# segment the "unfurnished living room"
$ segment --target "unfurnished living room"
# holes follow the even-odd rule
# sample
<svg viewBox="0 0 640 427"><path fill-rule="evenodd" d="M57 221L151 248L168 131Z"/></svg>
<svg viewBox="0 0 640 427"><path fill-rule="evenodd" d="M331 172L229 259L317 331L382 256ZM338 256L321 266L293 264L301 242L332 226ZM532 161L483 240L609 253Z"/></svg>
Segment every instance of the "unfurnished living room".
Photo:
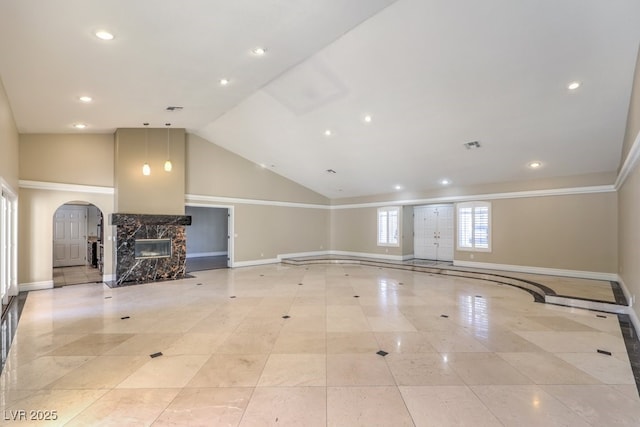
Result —
<svg viewBox="0 0 640 427"><path fill-rule="evenodd" d="M640 204L640 2L633 0L456 0L237 0L229 2L214 0L0 0L0 295L2 302L0 385L0 425L103 426L640 426Z"/></svg>

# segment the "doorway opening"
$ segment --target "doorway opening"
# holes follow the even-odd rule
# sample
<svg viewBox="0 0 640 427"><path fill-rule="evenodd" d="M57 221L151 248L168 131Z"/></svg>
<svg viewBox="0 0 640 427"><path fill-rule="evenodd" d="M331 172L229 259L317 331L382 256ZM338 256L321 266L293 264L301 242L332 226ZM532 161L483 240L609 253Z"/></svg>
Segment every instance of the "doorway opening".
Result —
<svg viewBox="0 0 640 427"><path fill-rule="evenodd" d="M2 310L1 311L3 318L9 305L11 298L18 295L17 272L17 209L18 205L17 200L17 196L4 185L4 181L0 177L0 298ZM3 327L2 332L4 340L5 332Z"/></svg>
<svg viewBox="0 0 640 427"><path fill-rule="evenodd" d="M53 215L53 258L52 263L54 288L70 285L90 283L103 283L104 255L104 220L102 211L94 205L86 202L78 201L73 201L60 206Z"/></svg>
<svg viewBox="0 0 640 427"><path fill-rule="evenodd" d="M187 253L186 272L226 268L232 266L232 254L230 232L232 228L232 220L231 209L226 207L192 206L186 206L185 214L191 216L192 220L191 225L186 228L186 249Z"/></svg>
<svg viewBox="0 0 640 427"><path fill-rule="evenodd" d="M414 206L414 257L420 259L428 260L438 262L452 262L454 255L454 204L438 204L436 205Z"/></svg>

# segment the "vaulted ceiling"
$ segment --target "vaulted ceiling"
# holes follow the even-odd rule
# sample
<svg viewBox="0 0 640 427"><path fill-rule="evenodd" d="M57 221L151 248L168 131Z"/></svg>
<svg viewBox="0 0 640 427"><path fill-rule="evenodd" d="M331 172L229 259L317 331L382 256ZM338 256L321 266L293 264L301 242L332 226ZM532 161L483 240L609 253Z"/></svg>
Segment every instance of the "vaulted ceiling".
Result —
<svg viewBox="0 0 640 427"><path fill-rule="evenodd" d="M640 2L633 0L484 0L232 0L108 0L3 0L0 4L0 73L20 133L112 132L119 127L139 127L146 121L153 127L179 126L331 198L387 193L395 190L420 191L440 187L445 178L454 186L616 171L619 163L634 70L640 39ZM113 40L105 41L94 36L99 29L113 33ZM464 144L477 141L480 148L467 148ZM581 84L576 90L567 88L572 81ZM80 96L91 96L91 102L81 103ZM533 160L541 163L539 168L528 167Z"/></svg>

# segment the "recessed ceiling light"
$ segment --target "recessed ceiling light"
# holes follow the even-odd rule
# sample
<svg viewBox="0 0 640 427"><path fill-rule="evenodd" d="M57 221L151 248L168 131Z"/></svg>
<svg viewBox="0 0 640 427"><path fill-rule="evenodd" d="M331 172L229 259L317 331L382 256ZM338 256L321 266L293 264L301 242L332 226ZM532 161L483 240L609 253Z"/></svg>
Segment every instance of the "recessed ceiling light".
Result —
<svg viewBox="0 0 640 427"><path fill-rule="evenodd" d="M267 166L266 164L262 163L261 163L258 165L262 168L266 168Z"/></svg>
<svg viewBox="0 0 640 427"><path fill-rule="evenodd" d="M445 178L443 179L441 179L440 182L441 185L447 185L451 184L451 181L449 179Z"/></svg>
<svg viewBox="0 0 640 427"><path fill-rule="evenodd" d="M574 82L568 83L570 84L566 87L570 90L574 90L578 89L581 85L581 83L577 81L572 81Z"/></svg>
<svg viewBox="0 0 640 427"><path fill-rule="evenodd" d="M86 124L82 123L77 123L73 125L74 128L79 129L84 129L88 126Z"/></svg>
<svg viewBox="0 0 640 427"><path fill-rule="evenodd" d="M542 163L538 161L533 161L528 164L529 168L536 169L541 167L542 165Z"/></svg>
<svg viewBox="0 0 640 427"><path fill-rule="evenodd" d="M266 53L266 49L262 47L257 47L253 49L252 48L252 53L257 56L262 56Z"/></svg>
<svg viewBox="0 0 640 427"><path fill-rule="evenodd" d="M400 185L395 185L394 188L396 190L401 190L402 188L402 186Z"/></svg>
<svg viewBox="0 0 640 427"><path fill-rule="evenodd" d="M333 132L329 129L328 129L324 131L324 135L327 136L332 136L333 134Z"/></svg>
<svg viewBox="0 0 640 427"><path fill-rule="evenodd" d="M219 82L221 86L225 86L229 84L230 83L229 79L225 78L221 78Z"/></svg>
<svg viewBox="0 0 640 427"><path fill-rule="evenodd" d="M105 30L99 30L95 32L95 36L102 40L108 41L114 39L114 35L111 33Z"/></svg>
<svg viewBox="0 0 640 427"><path fill-rule="evenodd" d="M88 103L92 101L93 100L92 97L88 96L81 96L77 99L82 102L84 103Z"/></svg>
<svg viewBox="0 0 640 427"><path fill-rule="evenodd" d="M365 121L363 122L370 123L372 120L372 116L370 115L365 115L363 119Z"/></svg>

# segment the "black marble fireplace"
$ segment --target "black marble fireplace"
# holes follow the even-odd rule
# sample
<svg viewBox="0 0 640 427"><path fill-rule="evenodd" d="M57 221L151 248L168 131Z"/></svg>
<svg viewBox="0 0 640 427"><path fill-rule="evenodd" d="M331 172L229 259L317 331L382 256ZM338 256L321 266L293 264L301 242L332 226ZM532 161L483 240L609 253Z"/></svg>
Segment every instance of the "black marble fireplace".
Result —
<svg viewBox="0 0 640 427"><path fill-rule="evenodd" d="M186 277L186 239L185 226L191 225L191 216L177 215L157 215L117 213L111 215L111 224L117 227L115 244L116 252L115 281L109 285L117 287L149 282L180 279Z"/></svg>

